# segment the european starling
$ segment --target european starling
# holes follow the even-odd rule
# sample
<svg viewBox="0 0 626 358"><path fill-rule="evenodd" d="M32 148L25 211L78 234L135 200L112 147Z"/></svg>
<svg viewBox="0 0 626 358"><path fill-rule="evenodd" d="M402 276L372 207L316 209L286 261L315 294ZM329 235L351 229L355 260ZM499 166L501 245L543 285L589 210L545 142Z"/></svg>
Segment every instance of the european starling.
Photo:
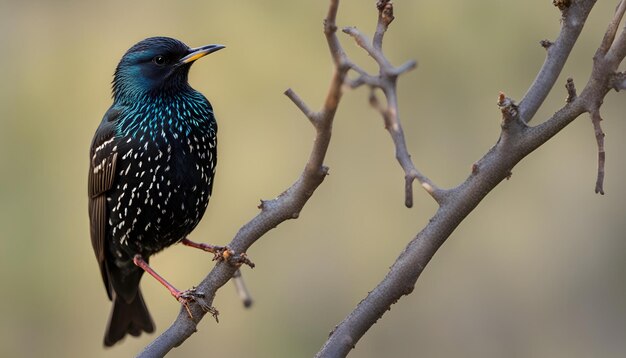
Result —
<svg viewBox="0 0 626 358"><path fill-rule="evenodd" d="M217 127L212 107L208 100L188 84L188 73L193 61L225 47L221 45L209 45L192 49L178 40L165 37L153 37L144 40L131 47L122 58L115 71L113 83L113 104L105 114L94 136L91 146L88 185L91 240L107 293L113 304L104 339L105 346L111 346L128 334L138 336L142 331L154 332L154 324L143 300L139 285L144 269L157 278L177 298L183 295L147 267L149 257L165 248L186 238L202 218L210 198L216 165Z"/></svg>

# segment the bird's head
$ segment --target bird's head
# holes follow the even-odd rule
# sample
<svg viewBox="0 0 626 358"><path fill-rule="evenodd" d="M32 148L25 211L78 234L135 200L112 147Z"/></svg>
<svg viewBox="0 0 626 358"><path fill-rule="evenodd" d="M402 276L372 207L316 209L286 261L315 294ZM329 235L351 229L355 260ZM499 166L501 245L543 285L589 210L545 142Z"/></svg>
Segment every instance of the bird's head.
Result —
<svg viewBox="0 0 626 358"><path fill-rule="evenodd" d="M182 89L188 88L188 72L193 62L206 55L224 48L224 46L214 44L195 48L191 48L176 39L165 37L152 37L141 41L130 48L121 59L115 71L113 83L113 95L115 99L133 99L141 96L174 93Z"/></svg>

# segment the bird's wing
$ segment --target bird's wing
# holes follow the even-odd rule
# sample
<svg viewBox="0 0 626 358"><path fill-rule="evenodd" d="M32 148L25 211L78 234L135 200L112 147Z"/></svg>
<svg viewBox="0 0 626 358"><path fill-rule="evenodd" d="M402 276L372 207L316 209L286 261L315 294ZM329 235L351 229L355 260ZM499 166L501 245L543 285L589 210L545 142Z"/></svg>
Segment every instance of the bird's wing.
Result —
<svg viewBox="0 0 626 358"><path fill-rule="evenodd" d="M90 162L88 180L89 209L91 240L94 251L99 264L102 276L109 298L111 298L112 290L105 258L105 247L106 225L108 218L106 210L106 197L105 193L112 187L116 174L117 155L117 139L115 135L115 126L119 115L119 111L112 108L107 111L94 136L91 146L90 155Z"/></svg>

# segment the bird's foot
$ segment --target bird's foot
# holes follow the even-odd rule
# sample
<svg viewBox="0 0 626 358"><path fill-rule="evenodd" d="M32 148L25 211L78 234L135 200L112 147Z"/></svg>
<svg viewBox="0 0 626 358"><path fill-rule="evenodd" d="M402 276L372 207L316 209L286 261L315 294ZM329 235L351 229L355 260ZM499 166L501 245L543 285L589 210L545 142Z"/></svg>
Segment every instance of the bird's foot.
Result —
<svg viewBox="0 0 626 358"><path fill-rule="evenodd" d="M193 320L193 315L190 309L189 304L192 302L196 302L204 312L210 313L215 319L219 323L218 318L219 312L213 307L207 304L204 299L205 296L204 293L196 291L196 287L192 287L191 289L184 291L180 291L172 295L185 307L185 308L190 318Z"/></svg>
<svg viewBox="0 0 626 358"><path fill-rule="evenodd" d="M237 254L232 250L225 246L226 247L221 247L221 249L215 252L214 260L221 261L225 261L232 265L236 267L240 267L245 264L254 269L255 265L247 256L246 253Z"/></svg>
<svg viewBox="0 0 626 358"><path fill-rule="evenodd" d="M235 252L226 246L219 246L201 243L197 243L185 238L181 241L183 245L200 249L206 252L213 253L213 261L225 261L236 267L239 267L245 264L253 268L255 267L255 264L249 259L245 253L241 253L237 255Z"/></svg>

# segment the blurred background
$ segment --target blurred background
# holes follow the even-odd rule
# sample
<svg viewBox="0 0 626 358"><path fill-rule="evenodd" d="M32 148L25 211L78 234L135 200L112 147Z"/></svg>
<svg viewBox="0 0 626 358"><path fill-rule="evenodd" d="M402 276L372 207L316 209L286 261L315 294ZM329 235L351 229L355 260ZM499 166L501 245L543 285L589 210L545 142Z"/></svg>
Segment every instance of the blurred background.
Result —
<svg viewBox="0 0 626 358"><path fill-rule="evenodd" d="M332 69L321 27L328 1L32 1L0 0L0 284L0 357L132 357L156 336L146 334L105 351L101 343L110 308L90 243L87 210L86 181L90 140L110 102L110 83L116 63L130 46L147 36L168 35L194 46L220 42L228 48L196 63L189 82L212 101L219 121L219 165L211 205L191 239L216 244L227 244L241 226L256 214L259 200L277 196L297 178L309 153L314 133L311 125L281 92L291 87L316 110L324 100ZM623 357L626 350L626 140L626 94L610 92L602 109L607 155L605 196L594 195L597 149L589 117L581 117L514 168L512 179L499 185L457 229L425 270L412 295L402 298L360 341L350 357ZM329 333L382 278L403 248L428 221L436 208L431 198L416 188L415 207L404 208L403 173L394 158L392 143L377 113L368 107L366 88L347 92L337 114L327 162L331 173L297 219L278 226L248 251L258 267L242 270L256 301L251 310L244 310L230 283L220 290L214 304L221 312L219 325L207 317L187 343L171 352L171 357L311 357L321 346ZM424 1L396 1L396 19L386 37L384 48L394 65L416 58L420 67L399 81L400 109L409 148L417 167L442 187L454 187L465 179L471 167L498 139L500 118L496 103L499 90L519 101L546 57L538 41L557 38L560 15L548 0ZM588 79L593 56L617 1L598 1L553 93L532 122L537 125L564 104L566 78L572 75L580 91ZM152 258L151 265L181 290L197 284L213 266L210 255L176 246ZM179 305L153 280L144 278L141 287L160 334L179 313ZM371 36L377 17L373 1L346 0L341 3L338 25L358 27ZM371 60L342 33L341 38L351 57L366 69L376 70Z"/></svg>

